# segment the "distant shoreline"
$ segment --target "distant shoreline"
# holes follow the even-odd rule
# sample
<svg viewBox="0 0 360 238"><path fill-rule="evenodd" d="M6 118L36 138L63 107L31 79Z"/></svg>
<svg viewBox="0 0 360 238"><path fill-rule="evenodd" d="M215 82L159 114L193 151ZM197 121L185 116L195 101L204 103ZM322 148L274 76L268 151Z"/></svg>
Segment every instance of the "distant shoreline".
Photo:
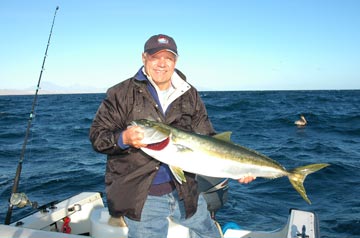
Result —
<svg viewBox="0 0 360 238"><path fill-rule="evenodd" d="M296 89L288 90L283 89L275 90L265 90L259 89L257 90L197 90L200 92L232 92L239 91L248 92L255 91L264 92L266 91L270 92L283 91L356 91L360 90L360 89L308 89L306 90L302 89L294 90ZM97 94L106 93L106 90L102 91L98 90L90 90L78 91L58 90L39 90L38 93L40 95L46 95L67 94ZM35 90L18 90L4 89L0 89L0 96L10 96L33 95L35 94Z"/></svg>
<svg viewBox="0 0 360 238"><path fill-rule="evenodd" d="M39 90L38 93L39 95L43 95L62 94L90 94L105 93L105 90L104 92L98 91L59 91L43 90ZM0 96L17 96L26 95L34 95L36 91L34 90L16 90L0 89Z"/></svg>

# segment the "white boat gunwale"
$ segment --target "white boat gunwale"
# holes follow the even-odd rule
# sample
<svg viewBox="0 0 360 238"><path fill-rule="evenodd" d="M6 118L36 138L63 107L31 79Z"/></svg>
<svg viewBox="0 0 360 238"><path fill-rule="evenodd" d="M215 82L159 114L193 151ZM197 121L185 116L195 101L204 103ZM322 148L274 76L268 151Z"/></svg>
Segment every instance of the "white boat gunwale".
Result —
<svg viewBox="0 0 360 238"><path fill-rule="evenodd" d="M55 204L49 203L45 213L42 209L8 225L0 225L0 231L1 237L22 238L28 237L45 238L78 238L82 237L103 238L127 237L127 227L116 227L108 225L107 222L110 217L108 211L103 202L102 194L98 192L83 192ZM297 237L320 238L319 230L318 219L314 212L291 209L289 214L287 223L282 228L272 231L253 231L235 228L229 228L224 231L224 238L290 238ZM169 219L170 224L168 238L185 238L189 237L187 228L174 223ZM63 219L67 217L71 218L70 219L71 234L62 233Z"/></svg>

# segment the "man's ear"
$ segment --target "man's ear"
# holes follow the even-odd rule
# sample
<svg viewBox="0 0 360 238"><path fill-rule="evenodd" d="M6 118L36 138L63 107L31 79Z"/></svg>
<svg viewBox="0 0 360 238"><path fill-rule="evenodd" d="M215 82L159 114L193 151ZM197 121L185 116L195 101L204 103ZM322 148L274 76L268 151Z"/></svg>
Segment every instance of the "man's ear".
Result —
<svg viewBox="0 0 360 238"><path fill-rule="evenodd" d="M146 56L146 53L142 53L142 61L145 66L145 62L146 58L145 60Z"/></svg>

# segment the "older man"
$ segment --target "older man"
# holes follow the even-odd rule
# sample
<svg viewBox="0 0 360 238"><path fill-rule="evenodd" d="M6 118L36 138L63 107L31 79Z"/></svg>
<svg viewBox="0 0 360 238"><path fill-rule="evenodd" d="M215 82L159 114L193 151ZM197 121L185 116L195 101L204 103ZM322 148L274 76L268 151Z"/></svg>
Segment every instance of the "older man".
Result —
<svg viewBox="0 0 360 238"><path fill-rule="evenodd" d="M180 71L175 68L178 57L178 53L176 44L172 37L162 34L151 36L145 44L142 56L143 65L136 75L108 89L107 96L101 104L95 117L90 130L90 139L95 150L101 153L107 154L107 164L105 178L108 208L111 216L115 218L123 216L129 229L128 237L132 238L157 237L155 238L167 237L168 225L168 218L190 229L190 237L215 238L221 237L219 231L208 213L206 201L198 192L194 174L185 173L187 183L180 184L174 179L167 165L160 162L144 154L139 148L145 146L142 142L144 135L143 130L136 126L129 127L131 121L144 118L150 118L184 130L210 135L215 133L210 121L204 104L195 88L186 81L186 77ZM253 178L246 178L240 182L249 182Z"/></svg>

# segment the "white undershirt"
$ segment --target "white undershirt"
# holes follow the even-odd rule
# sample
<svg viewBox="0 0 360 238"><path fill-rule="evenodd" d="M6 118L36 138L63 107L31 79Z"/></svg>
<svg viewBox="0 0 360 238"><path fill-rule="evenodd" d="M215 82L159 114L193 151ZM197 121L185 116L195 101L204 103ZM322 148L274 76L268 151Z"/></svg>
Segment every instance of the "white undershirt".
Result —
<svg viewBox="0 0 360 238"><path fill-rule="evenodd" d="M171 100L169 100L172 94L175 90L175 89L172 84L171 84L169 88L165 90L157 90L157 92L162 108L164 112L166 111L170 103L168 102Z"/></svg>
<svg viewBox="0 0 360 238"><path fill-rule="evenodd" d="M144 67L142 72L146 75L150 82L154 87L158 95L158 96L163 112L165 112L170 104L177 98L181 96L184 93L191 88L191 86L183 80L179 76L175 71L171 78L171 83L169 88L165 90L160 90L159 88L149 75L146 74L145 69Z"/></svg>

